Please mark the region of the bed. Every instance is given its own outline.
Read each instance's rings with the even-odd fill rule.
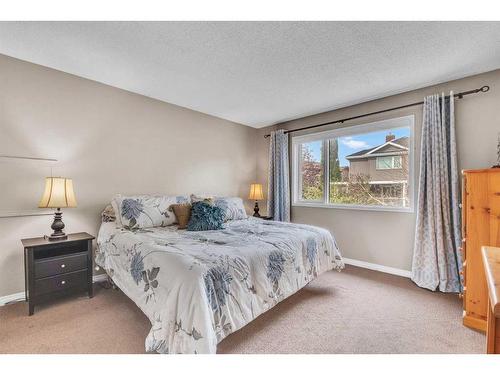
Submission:
[[[114,222],[103,222],[98,233],[96,260],[118,287],[141,309],[151,322],[152,326],[145,343],[146,351],[162,353],[215,353],[219,342],[306,285],[323,272],[334,269],[339,270],[343,268],[343,262],[338,248],[332,235],[327,230],[312,226],[263,220],[250,217],[243,220],[228,221],[223,230],[192,232],[178,229],[175,225],[132,230],[117,226]]]

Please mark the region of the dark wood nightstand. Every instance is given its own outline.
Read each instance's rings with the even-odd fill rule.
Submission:
[[[261,216],[256,218],[259,218],[263,220],[273,220],[273,217],[271,216]]]
[[[93,298],[93,289],[92,280],[93,274],[92,251],[92,242],[95,237],[85,232],[68,234],[68,239],[55,241],[51,241],[44,237],[24,239],[21,240],[24,247],[25,281],[25,287],[26,299],[29,303],[29,315],[33,315],[35,305],[52,300],[61,296],[87,291],[89,298]]]

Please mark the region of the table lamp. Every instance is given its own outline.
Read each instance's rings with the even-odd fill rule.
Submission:
[[[264,199],[262,188],[262,184],[254,183],[255,184],[251,184],[249,198],[247,199],[255,200],[254,212],[253,216],[256,217],[260,217],[259,210],[258,201]]]
[[[53,233],[47,238],[50,240],[62,240],[67,239],[67,236],[63,230],[65,226],[62,220],[62,215],[61,208],[76,207],[77,203],[73,189],[72,179],[60,177],[46,177],[45,190],[39,204],[39,208],[57,208],[54,216],[54,220],[51,226]]]

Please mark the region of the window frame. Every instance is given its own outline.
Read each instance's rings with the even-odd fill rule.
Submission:
[[[326,131],[318,132],[302,135],[292,136],[291,164],[292,170],[291,182],[292,190],[292,207],[306,207],[329,208],[380,211],[400,212],[413,213],[415,208],[415,134],[414,129],[415,115],[404,116],[393,118],[335,129]],[[375,205],[362,205],[331,203],[329,201],[330,190],[329,171],[329,150],[328,143],[329,139],[350,136],[403,127],[408,127],[410,132],[409,138],[408,173],[408,187],[409,207],[399,207]],[[323,199],[314,201],[301,199],[301,186],[299,182],[300,169],[301,165],[300,154],[300,144],[314,141],[322,141],[323,143],[324,177]]]
[[[386,170],[390,171],[391,170],[395,170],[402,169],[402,155],[386,155],[382,156],[377,156],[376,159],[375,163],[376,165],[376,170]],[[391,164],[390,168],[380,168],[378,165],[378,160],[382,158],[391,158]],[[399,167],[396,167],[395,158],[399,158]]]

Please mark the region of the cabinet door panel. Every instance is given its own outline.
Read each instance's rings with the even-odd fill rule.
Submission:
[[[490,226],[489,222],[490,216],[488,186],[488,173],[471,173],[467,175],[466,189],[467,197],[467,208],[466,223],[467,237],[466,241],[467,251],[467,266],[466,270],[467,290],[465,305],[468,314],[481,319],[486,319],[487,307],[487,291],[484,271],[481,254],[481,246],[490,245]]]
[[[500,246],[500,173],[489,173],[489,185],[488,183],[490,218],[490,241],[489,245],[494,246]]]

